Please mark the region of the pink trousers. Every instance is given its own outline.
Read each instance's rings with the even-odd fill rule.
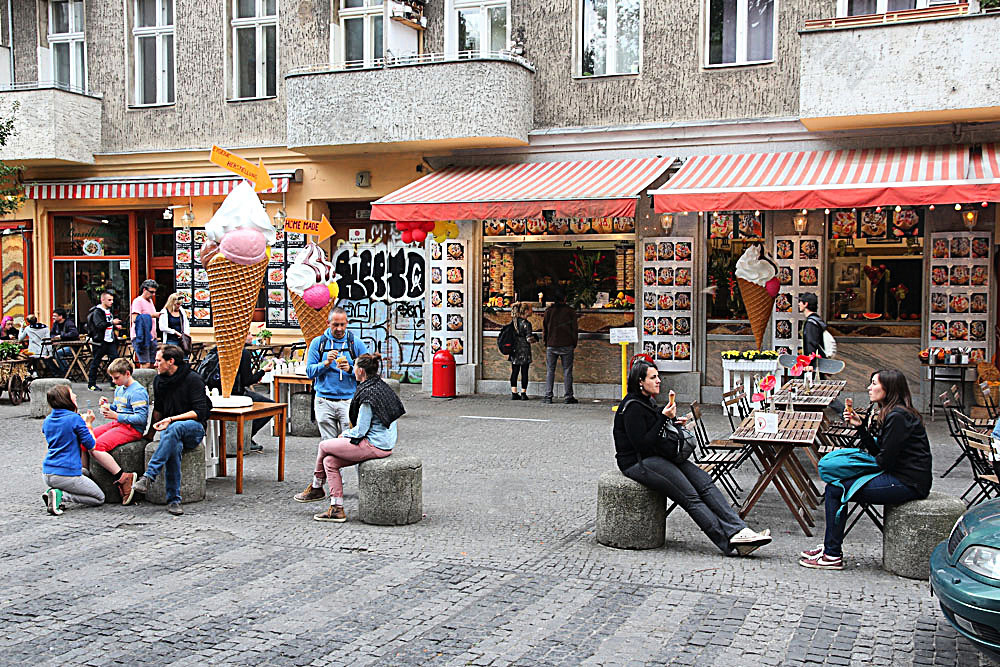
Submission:
[[[373,447],[366,438],[357,445],[352,444],[350,440],[345,438],[336,438],[319,442],[317,460],[314,474],[317,479],[326,479],[329,485],[330,498],[343,498],[343,485],[340,470],[345,467],[355,465],[363,461],[388,457],[393,452]]]

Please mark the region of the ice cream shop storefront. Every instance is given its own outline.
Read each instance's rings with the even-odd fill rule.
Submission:
[[[889,367],[903,369],[922,409],[927,409],[930,400],[927,369],[920,364],[930,356],[974,362],[994,359],[997,292],[996,252],[1000,171],[997,145],[986,145],[705,156],[690,157],[654,195],[656,215],[695,238],[695,288],[704,316],[695,327],[704,350],[697,350],[704,401],[718,401],[723,383],[723,351],[755,349],[798,352],[804,315],[796,307],[802,293],[816,294],[820,313],[838,342],[837,357],[846,362],[847,393],[863,393],[872,370]],[[643,295],[643,335],[661,328],[661,322],[673,313],[659,313],[660,299]],[[647,265],[662,262],[663,252],[645,244],[643,291],[661,283],[661,269],[651,272]],[[747,258],[762,250],[767,271],[746,274]],[[776,277],[775,293],[761,295],[764,281]],[[645,351],[660,353],[644,336]]]

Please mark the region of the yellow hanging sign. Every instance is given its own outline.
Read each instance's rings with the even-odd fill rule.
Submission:
[[[306,234],[319,236],[318,242],[321,242],[335,234],[335,231],[324,214],[321,220],[319,221],[286,217],[284,227],[285,232]]]
[[[213,144],[210,157],[211,162],[246,179],[254,184],[255,192],[260,192],[274,188],[274,184],[263,164],[262,158],[256,165],[249,161]]]

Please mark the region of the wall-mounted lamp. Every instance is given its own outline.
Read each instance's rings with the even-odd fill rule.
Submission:
[[[173,218],[173,213],[172,209],[169,207],[164,209],[162,216],[163,220],[172,220]]]
[[[805,232],[808,222],[808,216],[805,214],[800,212],[793,216],[793,226],[797,234],[801,235]]]
[[[279,208],[273,216],[274,228],[280,230],[284,229],[285,221],[287,216],[285,211],[283,208]]]
[[[195,221],[195,217],[192,211],[189,208],[183,215],[181,219],[182,225],[185,227],[190,227]]]
[[[663,232],[666,236],[670,236],[672,234],[674,222],[674,214],[670,213],[663,213],[660,217],[660,225]]]
[[[976,225],[979,212],[973,208],[962,212],[963,223],[968,230],[972,231]]]

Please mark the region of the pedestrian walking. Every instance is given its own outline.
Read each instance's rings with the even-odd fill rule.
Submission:
[[[101,362],[106,357],[111,360],[117,357],[117,344],[116,333],[120,328],[121,320],[113,315],[114,294],[106,290],[100,294],[100,302],[91,308],[87,317],[87,331],[91,340],[92,358],[89,370],[88,383],[88,389],[95,391],[101,391],[96,381]]]
[[[329,485],[330,505],[325,512],[313,516],[316,521],[342,523],[347,520],[343,505],[343,484],[340,469],[368,460],[390,456],[397,440],[396,421],[406,412],[396,393],[380,378],[381,354],[363,354],[356,360],[353,371],[358,383],[357,389],[350,403],[349,418],[355,426],[345,431],[337,438],[323,440],[319,445],[317,459],[312,482],[304,491],[293,497],[298,502],[315,502],[325,499],[324,483]]]
[[[129,505],[133,498],[133,487],[137,476],[135,472],[124,472],[110,453],[118,446],[141,439],[146,430],[149,411],[149,396],[144,386],[133,378],[134,365],[126,358],[117,358],[109,364],[108,373],[115,387],[114,399],[111,404],[102,396],[100,400],[100,411],[103,417],[110,420],[93,431],[97,443],[90,456],[112,476],[119,489],[123,505]]]
[[[827,326],[818,313],[818,299],[815,293],[803,293],[798,298],[798,311],[806,317],[803,327],[802,353],[806,355],[817,353],[823,357],[827,357],[823,344],[823,334]]]
[[[699,527],[726,556],[736,552],[743,557],[771,541],[769,530],[759,533],[750,529],[726,500],[707,473],[690,461],[682,459],[678,443],[663,436],[664,426],[668,421],[677,428],[683,428],[683,421],[675,420],[676,404],[672,401],[661,409],[654,401],[660,392],[661,381],[656,366],[643,360],[637,360],[630,371],[627,380],[627,393],[620,403],[615,416],[613,429],[617,464],[624,475],[665,495],[687,512]]]
[[[140,293],[131,303],[130,310],[130,336],[139,369],[151,367],[158,346],[157,339],[157,324],[158,315],[155,305],[155,298],[158,288],[158,284],[155,280],[147,279],[141,284]]]
[[[578,339],[578,324],[576,310],[566,303],[564,293],[558,289],[553,296],[554,302],[545,312],[543,320],[543,338],[546,348],[546,385],[544,403],[552,403],[556,363],[561,360],[562,365],[565,403],[574,404],[578,402],[574,396],[573,379],[573,370],[574,354]]]
[[[307,358],[306,375],[312,379],[315,393],[314,410],[318,427],[324,440],[336,438],[352,424],[348,419],[350,402],[358,386],[353,371],[355,360],[368,352],[365,344],[348,331],[348,318],[344,308],[336,307],[330,310],[328,318],[329,328],[310,343]]]
[[[46,399],[53,411],[44,420],[42,428],[48,447],[42,468],[44,482],[48,488],[41,496],[50,515],[62,515],[66,501],[88,506],[97,506],[103,504],[105,497],[99,486],[91,479],[83,475],[81,449],[93,450],[96,443],[91,427],[96,415],[89,410],[82,417],[78,412],[77,396],[68,385],[57,385],[47,392]]]
[[[514,350],[508,357],[512,367],[510,378],[511,394],[512,400],[529,400],[526,392],[529,380],[528,375],[532,357],[531,344],[537,340],[533,332],[529,318],[532,312],[532,306],[527,303],[514,303],[511,309],[515,340]],[[521,381],[521,391],[518,395],[517,382],[519,373]]]
[[[851,405],[846,408],[842,417],[856,428],[863,448],[867,453],[867,467],[859,468],[866,456],[853,450],[847,453],[853,463],[849,476],[828,483],[825,490],[825,514],[826,526],[823,544],[801,553],[800,565],[814,569],[843,570],[842,544],[847,520],[847,510],[842,511],[848,501],[882,505],[889,504],[895,505],[929,496],[932,483],[932,459],[929,442],[920,414],[913,406],[906,378],[898,369],[878,370],[872,376],[868,391],[873,410],[866,425]],[[829,480],[833,461],[839,459],[837,451],[820,460],[821,473]]]

